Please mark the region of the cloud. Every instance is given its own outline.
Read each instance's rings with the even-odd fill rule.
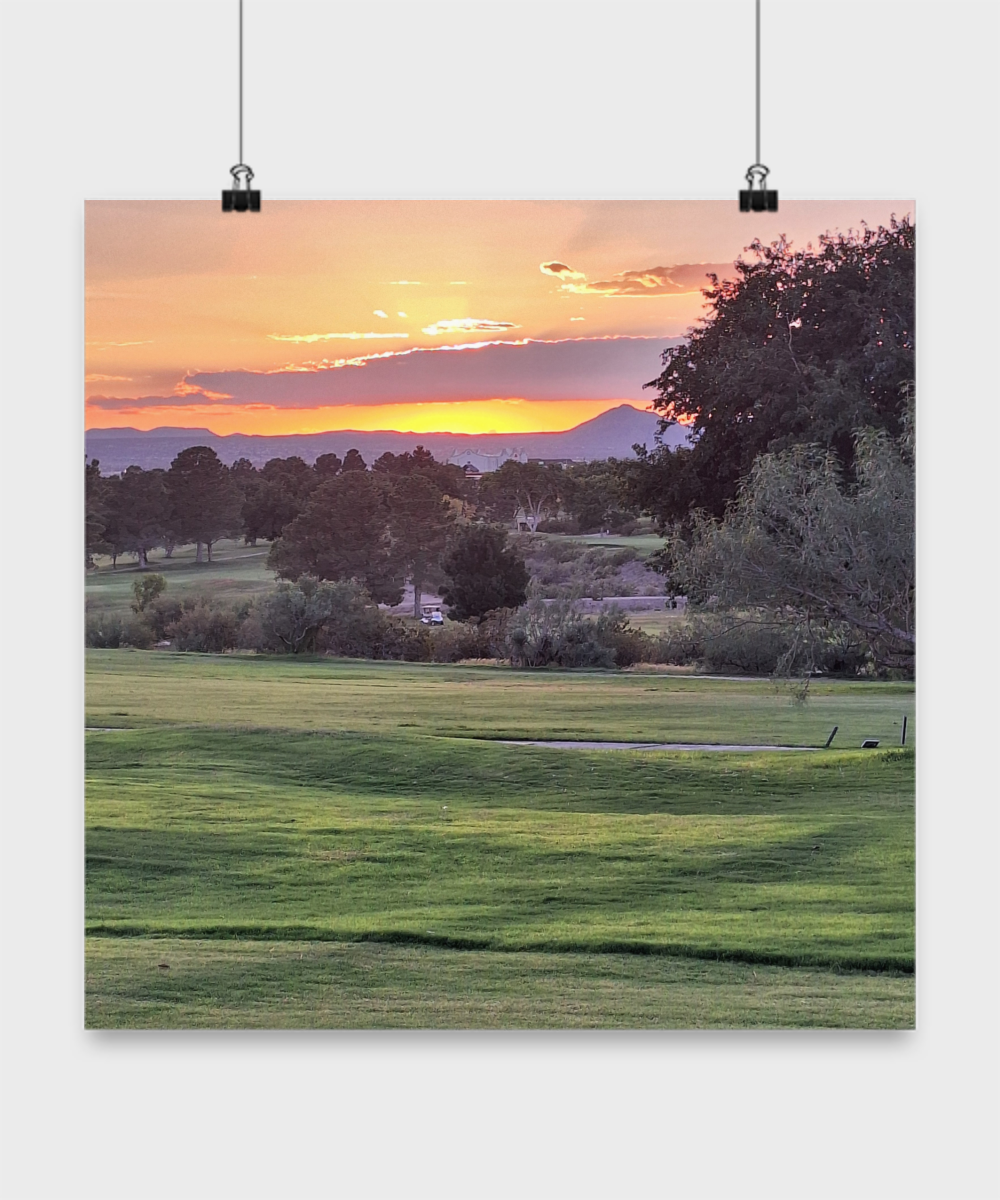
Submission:
[[[387,319],[389,314],[380,309],[378,310],[374,310],[373,315],[374,315],[380,318]]]
[[[142,341],[115,341],[93,342],[87,342],[86,345],[95,348],[117,348],[153,344],[151,340],[144,340]]]
[[[97,373],[85,374],[85,382],[132,382],[134,378],[117,375],[113,375]]]
[[[432,403],[519,398],[529,400],[608,400],[649,402],[642,386],[662,371],[661,352],[684,339],[647,337],[586,337],[547,341],[501,341],[389,351],[369,356],[277,371],[239,371],[191,373],[182,381],[186,393],[163,397],[88,397],[91,408],[118,410],[131,408],[205,405],[218,403],[213,397],[228,395],[236,405],[261,404],[282,408],[317,408],[340,405],[374,405],[388,403]]]
[[[336,340],[352,340],[408,338],[409,334],[405,332],[349,332],[347,333],[335,333],[296,335],[268,334],[268,339],[277,341],[309,344],[321,341]]]
[[[570,279],[579,280],[585,280],[586,276],[582,273],[574,270],[567,265],[558,261],[540,263],[540,269],[542,273],[554,276],[564,280]]]
[[[407,318],[407,314],[406,313],[401,311],[397,311],[397,315],[398,317],[406,319]]]
[[[212,391],[200,386],[189,383],[186,378],[176,384],[173,390],[175,395],[187,399],[193,396],[202,396],[213,402],[221,402],[232,400],[233,396],[229,393],[225,392]]]
[[[456,281],[452,280],[454,281],[450,281],[450,286],[466,286],[468,281]]]
[[[389,281],[389,285],[394,286],[423,286],[419,281],[404,280]]]
[[[575,281],[562,283],[560,290],[574,294],[595,294],[609,296],[641,297],[685,294],[699,291],[709,285],[708,274],[713,273],[724,277],[733,275],[734,263],[702,263],[698,264],[686,264],[670,267],[658,266],[645,269],[621,272],[608,280],[588,282],[579,272],[565,277]]]
[[[443,333],[474,332],[500,333],[521,327],[513,323],[471,318],[462,318],[450,320],[441,320],[429,326],[423,328],[422,332],[428,335],[435,335]]]
[[[586,318],[579,316],[575,316],[570,318],[570,322],[576,322],[585,321]]]

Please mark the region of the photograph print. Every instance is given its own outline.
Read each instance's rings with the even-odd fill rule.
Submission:
[[[87,1028],[913,1028],[915,1023],[915,220],[912,200],[782,202],[780,212],[741,213],[735,201],[266,201],[257,213],[221,213],[217,201],[92,201],[86,205],[85,549],[86,773],[85,1011]]]

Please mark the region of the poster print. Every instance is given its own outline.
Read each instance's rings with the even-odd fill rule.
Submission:
[[[260,214],[221,214],[215,202],[90,202],[86,218],[86,1020],[89,1027],[911,1027],[914,1022],[914,230],[912,202],[785,202],[779,214],[741,214],[728,202],[463,201],[267,202]]]

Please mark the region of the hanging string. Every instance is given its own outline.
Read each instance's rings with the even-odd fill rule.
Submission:
[[[761,38],[760,28],[761,0],[756,0],[756,153],[755,162],[759,164],[761,160]],[[242,15],[242,0],[240,0],[241,10]],[[242,37],[242,24],[241,26],[241,39]]]
[[[239,100],[238,106],[239,116],[239,147],[238,162],[243,164],[243,0],[239,0],[239,70],[238,74]],[[757,0],[758,6],[758,129],[759,127],[759,0]],[[758,146],[759,144],[759,132],[758,134]]]
[[[761,0],[755,0],[755,160],[746,173],[747,188],[740,192],[740,211],[777,211],[778,193],[767,188],[768,167],[761,162]]]
[[[223,211],[260,211],[260,191],[251,188],[254,172],[243,160],[244,103],[243,20],[243,0],[238,0],[238,141],[239,159],[237,164],[229,169],[233,179],[231,188],[223,191],[222,196]]]

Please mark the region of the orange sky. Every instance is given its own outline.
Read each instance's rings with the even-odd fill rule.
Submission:
[[[910,202],[783,202],[780,214],[740,214],[735,201],[271,201],[265,196],[261,214],[222,214],[216,201],[88,201],[86,223],[86,427],[199,426],[221,433],[289,433],[351,428],[497,433],[569,428],[623,402],[647,407],[642,385],[655,374],[665,340],[683,336],[702,313],[705,269],[725,270],[755,236],[768,241],[785,232],[799,246],[829,229],[887,222],[890,214],[912,211]]]

